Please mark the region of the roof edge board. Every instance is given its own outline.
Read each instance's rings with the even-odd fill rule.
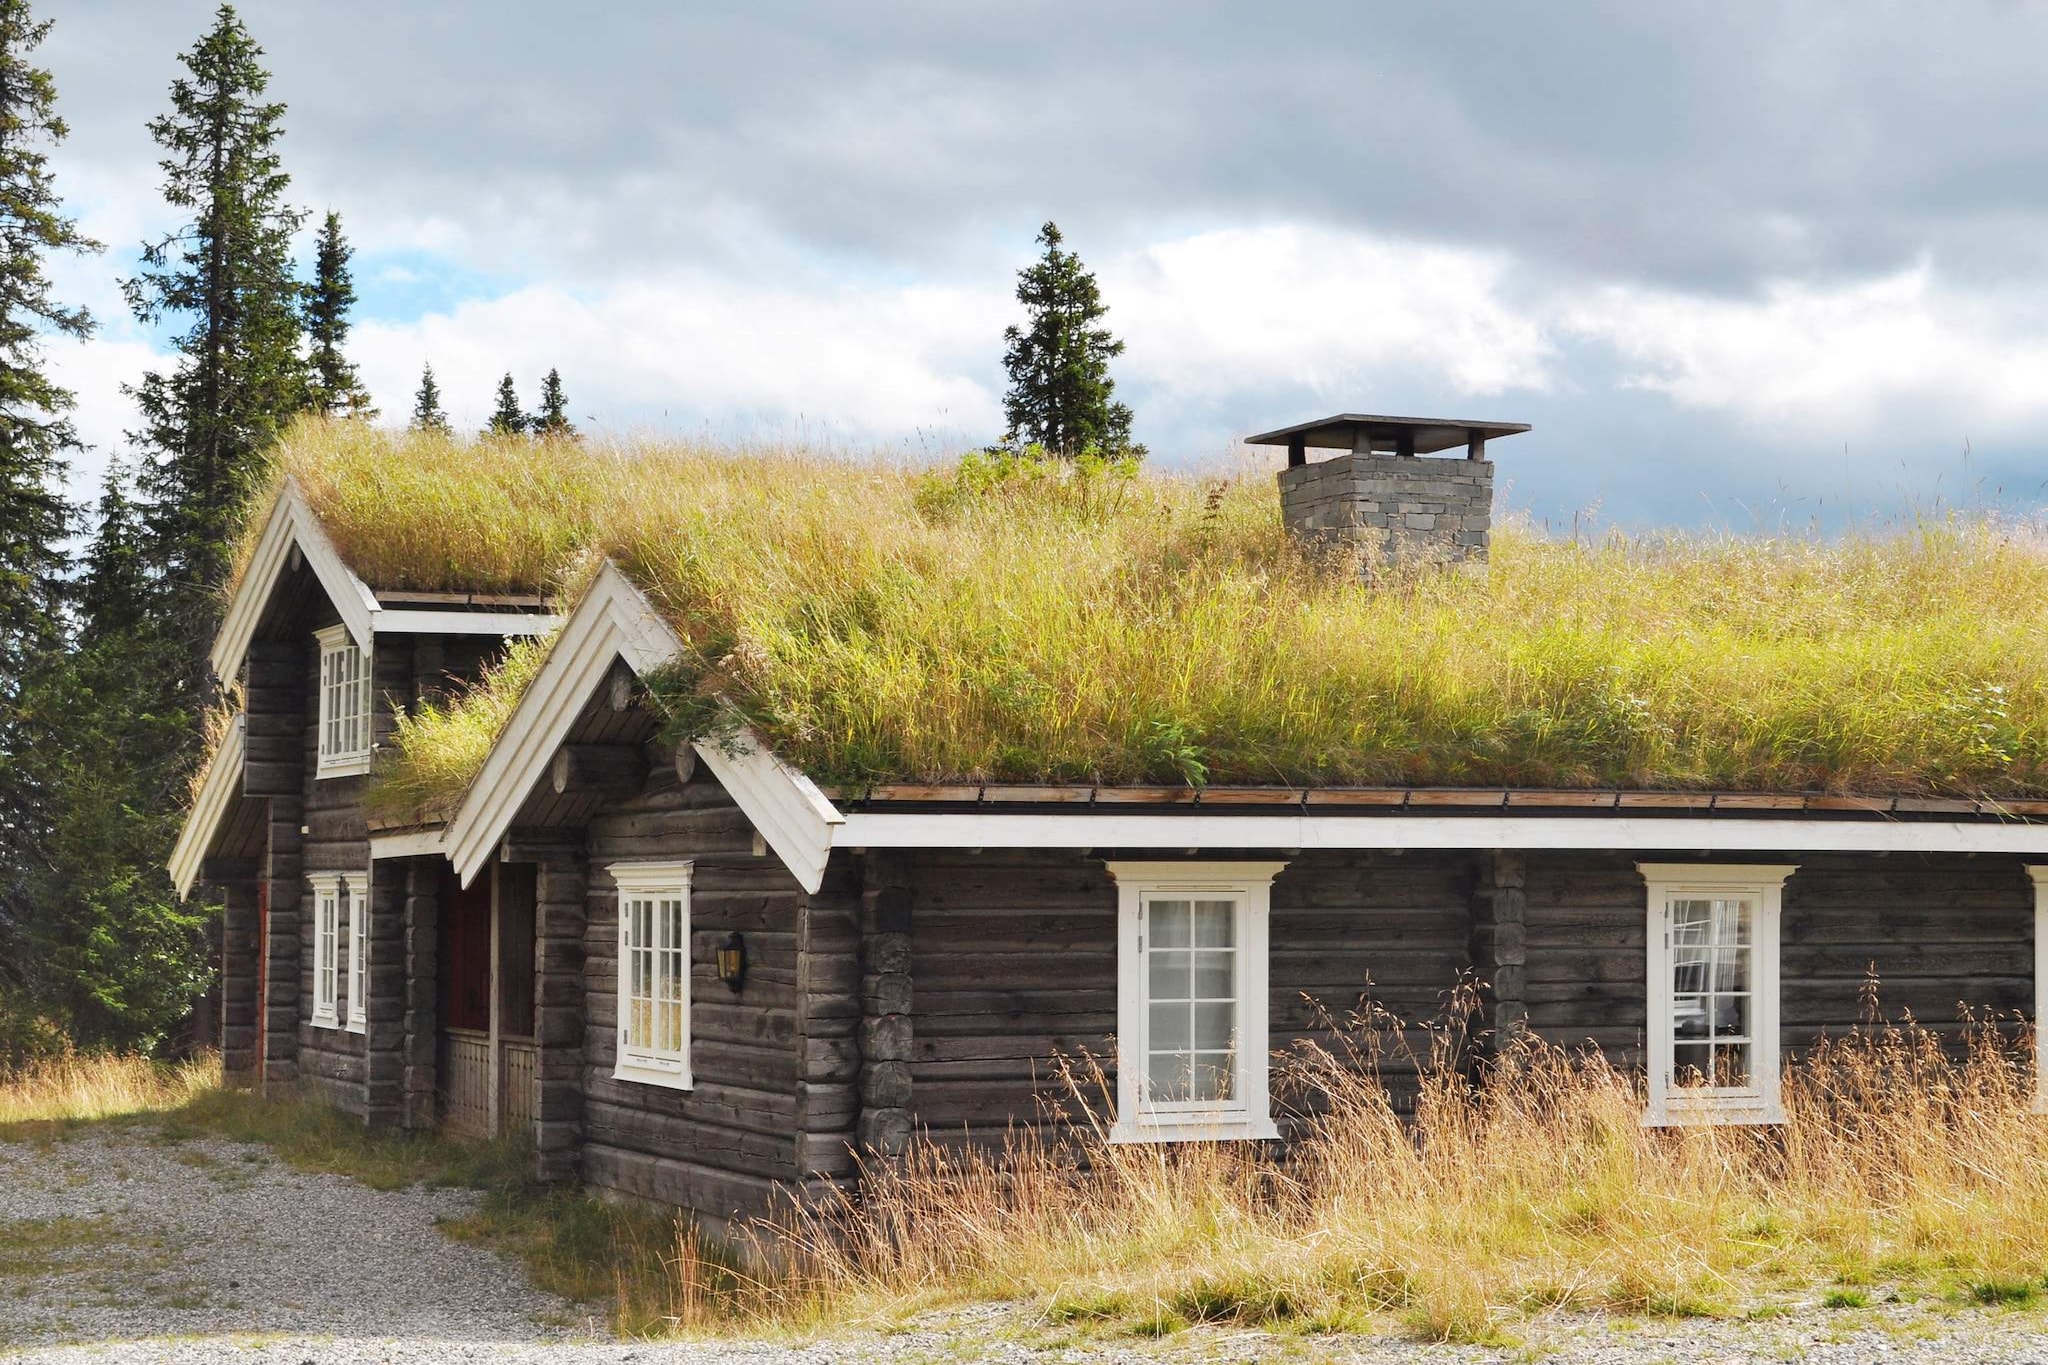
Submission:
[[[1567,818],[1511,815],[1388,815],[1362,819],[1345,815],[1273,814],[1108,813],[1098,810],[1067,813],[996,814],[979,812],[849,813],[836,831],[836,843],[850,848],[1099,848],[1220,849],[1275,848],[1314,850],[1419,849],[1697,850],[1710,853],[1781,851],[1846,852],[1940,852],[2048,855],[2048,825],[1947,821],[1813,821],[1712,816]]]
[[[639,589],[614,564],[607,561],[583,599],[566,618],[546,660],[520,700],[448,826],[442,844],[465,886],[488,860],[583,709],[618,660],[643,677],[676,657],[683,644]],[[833,843],[833,830],[843,817],[808,778],[772,754],[750,730],[730,741],[697,744],[696,751],[807,892],[818,890]]]
[[[463,634],[508,636],[515,635],[543,635],[559,628],[566,619],[559,615],[528,612],[490,612],[378,607],[371,615],[372,634]]]
[[[180,900],[187,899],[218,829],[219,823],[241,785],[244,767],[246,717],[237,713],[208,765],[166,865]]]
[[[312,512],[296,482],[287,477],[226,613],[209,657],[216,677],[230,680],[239,670],[264,609],[288,561],[288,552],[295,544],[316,575],[358,647],[370,648],[378,602],[368,586],[347,566]]]

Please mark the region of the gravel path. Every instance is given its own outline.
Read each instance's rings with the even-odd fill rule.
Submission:
[[[1482,1365],[1539,1358],[1565,1365],[1723,1365],[1728,1362],[1802,1361],[1817,1365],[2041,1365],[2048,1360],[2048,1313],[1906,1308],[1804,1312],[1760,1322],[1619,1325],[1603,1320],[1545,1320],[1517,1326],[1523,1349],[1499,1352],[1380,1339],[1316,1338],[1221,1330],[1194,1330],[1157,1343],[1051,1327],[1028,1309],[995,1306],[936,1317],[914,1330],[814,1342],[623,1343],[604,1338],[586,1312],[529,1286],[518,1268],[484,1249],[444,1238],[434,1222],[473,1208],[473,1192],[441,1190],[375,1191],[344,1178],[291,1172],[263,1149],[211,1139],[169,1143],[149,1127],[101,1129],[44,1145],[0,1143],[0,1362],[64,1362],[68,1365],[353,1365],[476,1362],[480,1365],[866,1365],[932,1365],[977,1359],[1015,1365],[1137,1365],[1141,1362],[1328,1361],[1372,1365]]]

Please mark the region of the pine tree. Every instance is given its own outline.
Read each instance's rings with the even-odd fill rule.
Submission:
[[[566,397],[558,370],[552,367],[543,381],[539,411],[531,422],[533,433],[541,439],[574,439],[578,434],[566,411]]]
[[[453,430],[441,405],[441,394],[430,363],[425,363],[423,367],[420,385],[416,394],[410,425],[410,430],[447,435]]]
[[[1016,296],[1028,311],[1029,330],[1013,325],[1006,329],[1005,367],[1011,383],[1004,402],[1009,442],[1033,442],[1051,453],[1070,458],[1091,452],[1116,457],[1141,457],[1146,451],[1130,442],[1131,411],[1115,399],[1107,362],[1125,349],[1100,322],[1107,312],[1093,274],[1083,267],[1077,254],[1060,250],[1063,238],[1055,223],[1047,221],[1036,240],[1045,247],[1040,261],[1020,272]]]
[[[310,345],[310,408],[323,414],[371,420],[378,415],[354,365],[347,360],[343,350],[351,325],[347,316],[356,299],[348,264],[354,253],[342,235],[340,214],[330,210],[325,216],[318,238],[314,280],[307,289],[303,308],[305,329]]]
[[[520,435],[527,430],[532,420],[520,408],[512,375],[508,372],[500,381],[496,391],[496,404],[488,423],[487,434],[496,437],[511,437]]]
[[[144,269],[123,287],[136,317],[146,324],[190,319],[171,344],[181,359],[174,371],[151,373],[129,391],[140,407],[144,429],[131,435],[151,456],[139,474],[158,579],[164,590],[161,618],[192,649],[191,696],[203,699],[208,689],[205,660],[244,504],[261,478],[263,455],[285,422],[307,405],[309,376],[301,354],[300,287],[291,274],[290,241],[306,215],[283,201],[289,182],[276,150],[285,106],[261,99],[270,81],[257,47],[231,5],[222,4],[211,30],[182,58],[189,74],[171,83],[171,112],[150,121],[149,132],[165,151],[163,192],[168,203],[193,215],[179,231],[144,247]]]
[[[53,735],[30,720],[25,705],[29,692],[62,663],[66,556],[62,548],[73,527],[74,512],[61,493],[67,454],[80,448],[68,415],[75,399],[46,373],[43,346],[50,336],[84,339],[94,325],[87,311],[55,300],[45,269],[46,255],[99,250],[63,212],[48,165],[48,152],[68,131],[55,110],[56,91],[50,74],[30,60],[52,25],[34,18],[27,0],[0,0],[0,315],[0,964],[26,962],[18,943],[31,914],[32,871],[46,861],[52,829],[49,811]],[[5,1015],[13,1013],[0,1001],[0,1053],[7,1050]],[[19,992],[27,982],[0,979],[0,991]]]

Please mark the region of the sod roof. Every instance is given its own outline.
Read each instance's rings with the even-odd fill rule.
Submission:
[[[641,587],[690,646],[678,685],[736,708],[781,755],[823,782],[1393,785],[2035,796],[2048,794],[2048,541],[2037,524],[1956,515],[1834,538],[1716,534],[1554,536],[1502,518],[1487,575],[1429,572],[1369,578],[1357,563],[1306,550],[1281,530],[1271,467],[1205,475],[1040,468],[979,458],[916,466],[817,450],[651,442],[469,443],[342,424],[297,427],[278,453],[349,565],[376,589],[554,593],[569,603],[607,555]],[[543,642],[470,696],[406,722],[381,782],[402,805],[439,804],[462,790],[545,647]]]

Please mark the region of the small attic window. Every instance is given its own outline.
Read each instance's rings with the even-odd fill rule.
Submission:
[[[369,770],[371,749],[370,676],[368,656],[350,639],[345,626],[336,625],[315,633],[319,648],[318,701],[318,751],[317,774],[321,778],[364,773]]]

